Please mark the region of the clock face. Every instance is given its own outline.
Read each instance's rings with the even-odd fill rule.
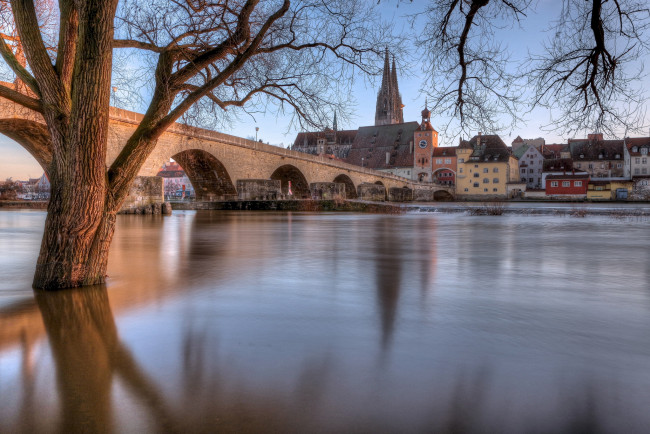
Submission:
[[[424,149],[425,148],[427,147],[427,141],[425,140],[421,140],[419,143],[419,147]]]

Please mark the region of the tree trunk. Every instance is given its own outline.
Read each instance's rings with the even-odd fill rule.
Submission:
[[[32,286],[43,289],[59,289],[104,283],[108,258],[108,251],[115,227],[116,212],[105,205],[105,188],[90,188],[86,185],[79,188],[58,188],[53,183],[43,239]]]

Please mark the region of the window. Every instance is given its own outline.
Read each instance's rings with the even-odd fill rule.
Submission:
[[[474,177],[477,178],[480,176],[479,173],[474,173]]]
[[[579,168],[581,168],[581,164],[579,163],[577,163],[576,167]]]
[[[603,163],[602,162],[600,168],[603,169],[605,168],[605,164]]]
[[[534,178],[529,178],[529,182],[532,183],[534,182]]]
[[[526,169],[524,168],[522,168],[521,171],[522,174],[525,174],[526,173]]]
[[[591,163],[589,163],[588,166],[589,169],[593,169],[593,164]]]
[[[499,183],[499,178],[493,178],[493,183]]]
[[[622,168],[622,163],[617,163],[617,167],[616,165],[617,168]]]
[[[570,187],[570,181],[563,181],[562,183],[562,187]]]
[[[551,181],[551,187],[557,187],[557,181]]]
[[[479,183],[474,183],[473,186],[476,187],[474,188],[479,187]]]
[[[534,161],[532,160],[530,160],[529,163],[530,165],[534,165]]]
[[[532,169],[529,169],[529,173],[534,173],[534,169],[530,168]]]
[[[647,175],[647,168],[642,168],[641,171],[641,173],[645,175],[646,173]]]
[[[647,155],[648,153],[648,148],[644,148],[646,147],[642,148],[641,149],[641,154],[643,155]]]
[[[632,152],[636,152],[634,153],[638,152],[638,148],[639,147],[636,146],[632,147]]]
[[[602,153],[598,155],[599,160],[600,159],[603,159],[603,154]]]
[[[450,158],[446,158],[444,161],[445,164],[451,164],[451,162],[452,162]]]
[[[493,173],[497,173],[499,172],[498,167],[494,167],[493,169]]]
[[[463,167],[459,168],[459,173],[463,173],[463,168],[461,168]]]
[[[640,174],[640,170],[639,168],[635,168],[634,170],[634,174],[636,175]]]
[[[488,192],[488,189],[486,188],[484,188],[484,192]]]
[[[638,156],[636,159],[635,157],[635,164],[640,164],[641,160]]]
[[[443,161],[441,158],[437,158],[439,159],[436,159],[436,164],[442,164],[442,160]]]
[[[488,173],[489,172],[489,168],[484,168],[483,171],[483,173]]]
[[[577,187],[581,187],[582,185],[582,181],[574,181],[574,186]]]
[[[464,163],[464,158],[459,158],[458,161],[460,163]]]
[[[647,164],[647,158],[643,158],[642,160],[642,164]]]
[[[478,165],[476,164],[475,163],[474,168],[478,168]]]
[[[488,178],[484,178],[483,181],[484,185],[485,184],[489,183],[489,179]]]
[[[538,169],[538,173],[542,174],[540,173],[542,173],[542,169]]]
[[[467,192],[470,190],[468,188],[464,188],[464,191]]]
[[[497,188],[493,188],[493,192],[497,192],[499,190]]]

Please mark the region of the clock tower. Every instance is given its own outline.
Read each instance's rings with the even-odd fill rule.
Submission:
[[[432,182],[433,149],[438,147],[438,132],[432,126],[430,122],[430,113],[425,102],[425,109],[421,112],[422,116],[422,123],[414,133],[414,174],[413,179],[425,182]]]

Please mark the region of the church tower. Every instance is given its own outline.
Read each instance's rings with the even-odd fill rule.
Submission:
[[[386,48],[383,74],[381,86],[377,98],[375,121],[375,126],[395,124],[400,123],[404,123],[403,116],[403,106],[398,87],[397,73],[395,61],[393,57],[392,71],[389,64],[389,55],[388,50]]]
[[[418,128],[414,133],[414,176],[413,178],[422,182],[432,182],[433,169],[433,149],[438,147],[438,134],[431,124],[430,119],[431,113],[428,109],[426,102],[425,107],[421,114],[422,116],[422,122]]]

